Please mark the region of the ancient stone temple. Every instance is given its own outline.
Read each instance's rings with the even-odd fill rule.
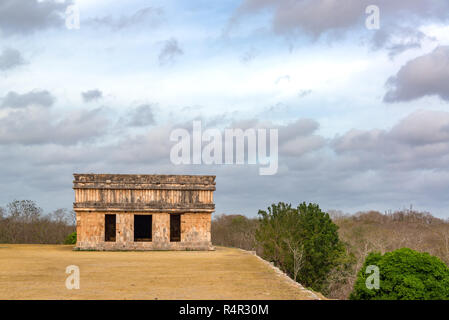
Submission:
[[[86,174],[74,174],[74,184],[75,196],[74,209],[76,213],[77,229],[77,248],[83,250],[213,250],[211,243],[211,215],[215,208],[213,201],[213,193],[215,189],[215,176],[161,175]]]

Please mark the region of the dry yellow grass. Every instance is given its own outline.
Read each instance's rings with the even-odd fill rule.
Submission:
[[[113,252],[73,251],[72,246],[54,245],[18,245],[0,244],[0,299],[313,299],[313,295],[296,287],[255,256],[237,249],[218,247],[216,251],[193,251]],[[77,265],[80,269],[80,290],[69,290],[64,286],[67,276],[65,272],[67,265]]]

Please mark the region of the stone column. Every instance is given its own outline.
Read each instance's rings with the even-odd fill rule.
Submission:
[[[133,224],[134,216],[132,213],[126,212],[122,212],[124,213],[117,213],[116,218],[116,233],[117,237],[116,242],[119,244],[127,245],[132,243],[134,240]]]
[[[170,238],[170,217],[168,213],[154,213],[152,216],[152,226],[153,234],[152,241],[154,245],[163,244],[169,244]]]

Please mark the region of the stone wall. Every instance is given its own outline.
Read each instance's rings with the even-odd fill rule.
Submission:
[[[211,226],[211,214],[197,214],[187,213],[181,216],[181,242],[210,242],[211,240],[211,232],[210,234]]]
[[[187,213],[181,215],[181,242],[170,242],[170,214],[166,213],[152,213],[152,242],[134,242],[134,214],[149,214],[144,212],[124,212],[120,213],[114,212],[77,212],[77,248],[83,250],[213,250],[210,231],[211,219],[211,214],[203,213]],[[116,214],[116,242],[105,242],[105,214]]]

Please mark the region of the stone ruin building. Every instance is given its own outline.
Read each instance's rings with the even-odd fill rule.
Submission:
[[[213,250],[211,242],[211,215],[215,208],[213,201],[213,193],[215,189],[215,176],[169,175],[135,175],[113,174],[74,174],[73,188],[75,192],[74,210],[76,214],[77,230],[77,241],[76,248],[82,250]]]

